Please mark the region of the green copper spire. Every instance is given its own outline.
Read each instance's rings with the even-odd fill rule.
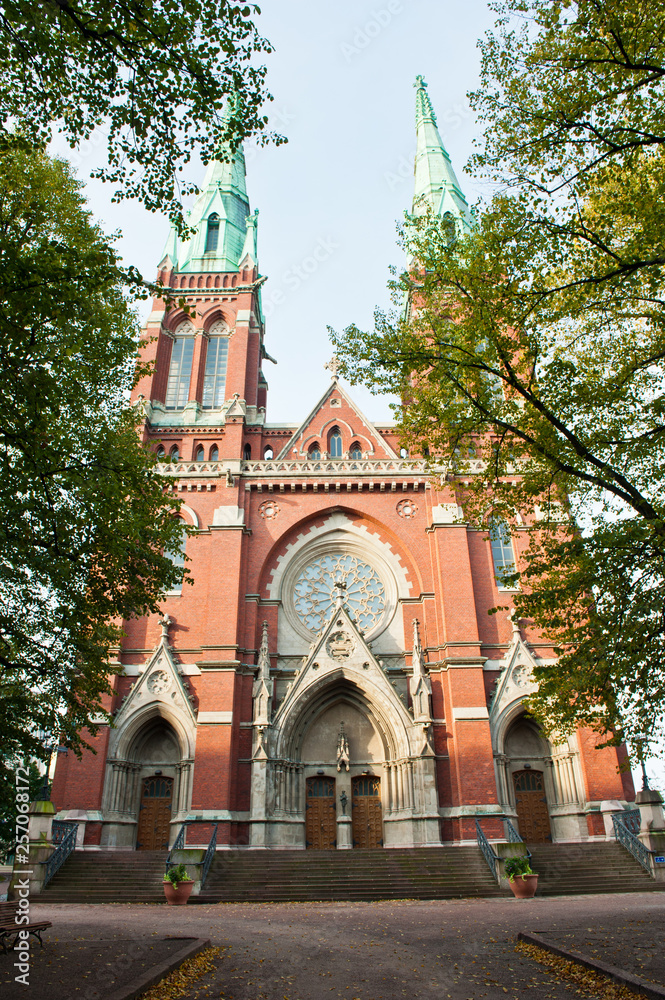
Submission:
[[[467,227],[470,223],[470,213],[468,204],[461,189],[448,154],[438,131],[436,117],[427,90],[427,85],[422,76],[417,76],[415,85],[416,89],[416,121],[417,143],[415,162],[415,184],[413,204],[413,214],[423,214],[428,206],[437,214],[442,217],[448,213],[462,220]]]
[[[230,161],[211,161],[208,166],[201,190],[188,217],[188,222],[196,231],[192,238],[182,241],[172,229],[166,244],[163,257],[169,256],[175,269],[180,272],[236,271],[243,257],[248,234],[247,223],[250,212],[245,180],[245,165],[244,154],[240,148]],[[253,251],[256,256],[256,240],[254,236]]]

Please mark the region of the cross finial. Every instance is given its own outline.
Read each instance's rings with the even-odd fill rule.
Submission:
[[[413,85],[417,88],[423,87],[427,87],[427,85],[422,75],[417,75],[416,78],[416,83]]]
[[[323,368],[330,370],[333,380],[337,381],[339,376],[339,371],[341,367],[341,363],[336,355],[333,355],[330,361],[325,364]]]

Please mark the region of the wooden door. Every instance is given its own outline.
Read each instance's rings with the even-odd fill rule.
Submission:
[[[352,831],[354,848],[377,848],[383,846],[382,815],[380,792],[380,777],[361,775],[352,779]]]
[[[328,850],[336,849],[336,822],[335,779],[328,777],[314,777],[307,779],[306,788],[306,845],[307,849]]]
[[[137,849],[148,850],[168,850],[173,786],[173,778],[158,776],[152,776],[144,780],[141,800],[137,838]]]
[[[543,772],[528,769],[520,771],[513,774],[519,831],[524,841],[528,843],[535,843],[551,841],[551,832],[548,806],[544,787]]]

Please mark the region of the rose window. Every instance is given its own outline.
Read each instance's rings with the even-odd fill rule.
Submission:
[[[319,632],[331,618],[339,594],[342,598],[343,604],[362,631],[369,631],[375,627],[385,610],[386,598],[385,588],[377,573],[370,565],[353,555],[334,554],[321,557],[305,567],[299,575],[294,588],[294,605],[296,613],[305,627],[313,632]]]

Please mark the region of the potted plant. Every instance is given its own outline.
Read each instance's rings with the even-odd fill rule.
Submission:
[[[194,885],[194,880],[191,879],[184,864],[177,864],[170,867],[165,874],[163,880],[165,897],[168,905],[186,905]]]
[[[531,870],[528,856],[524,855],[509,857],[505,863],[505,875],[508,879],[514,895],[518,898],[530,898],[534,896],[537,886],[538,875]]]

